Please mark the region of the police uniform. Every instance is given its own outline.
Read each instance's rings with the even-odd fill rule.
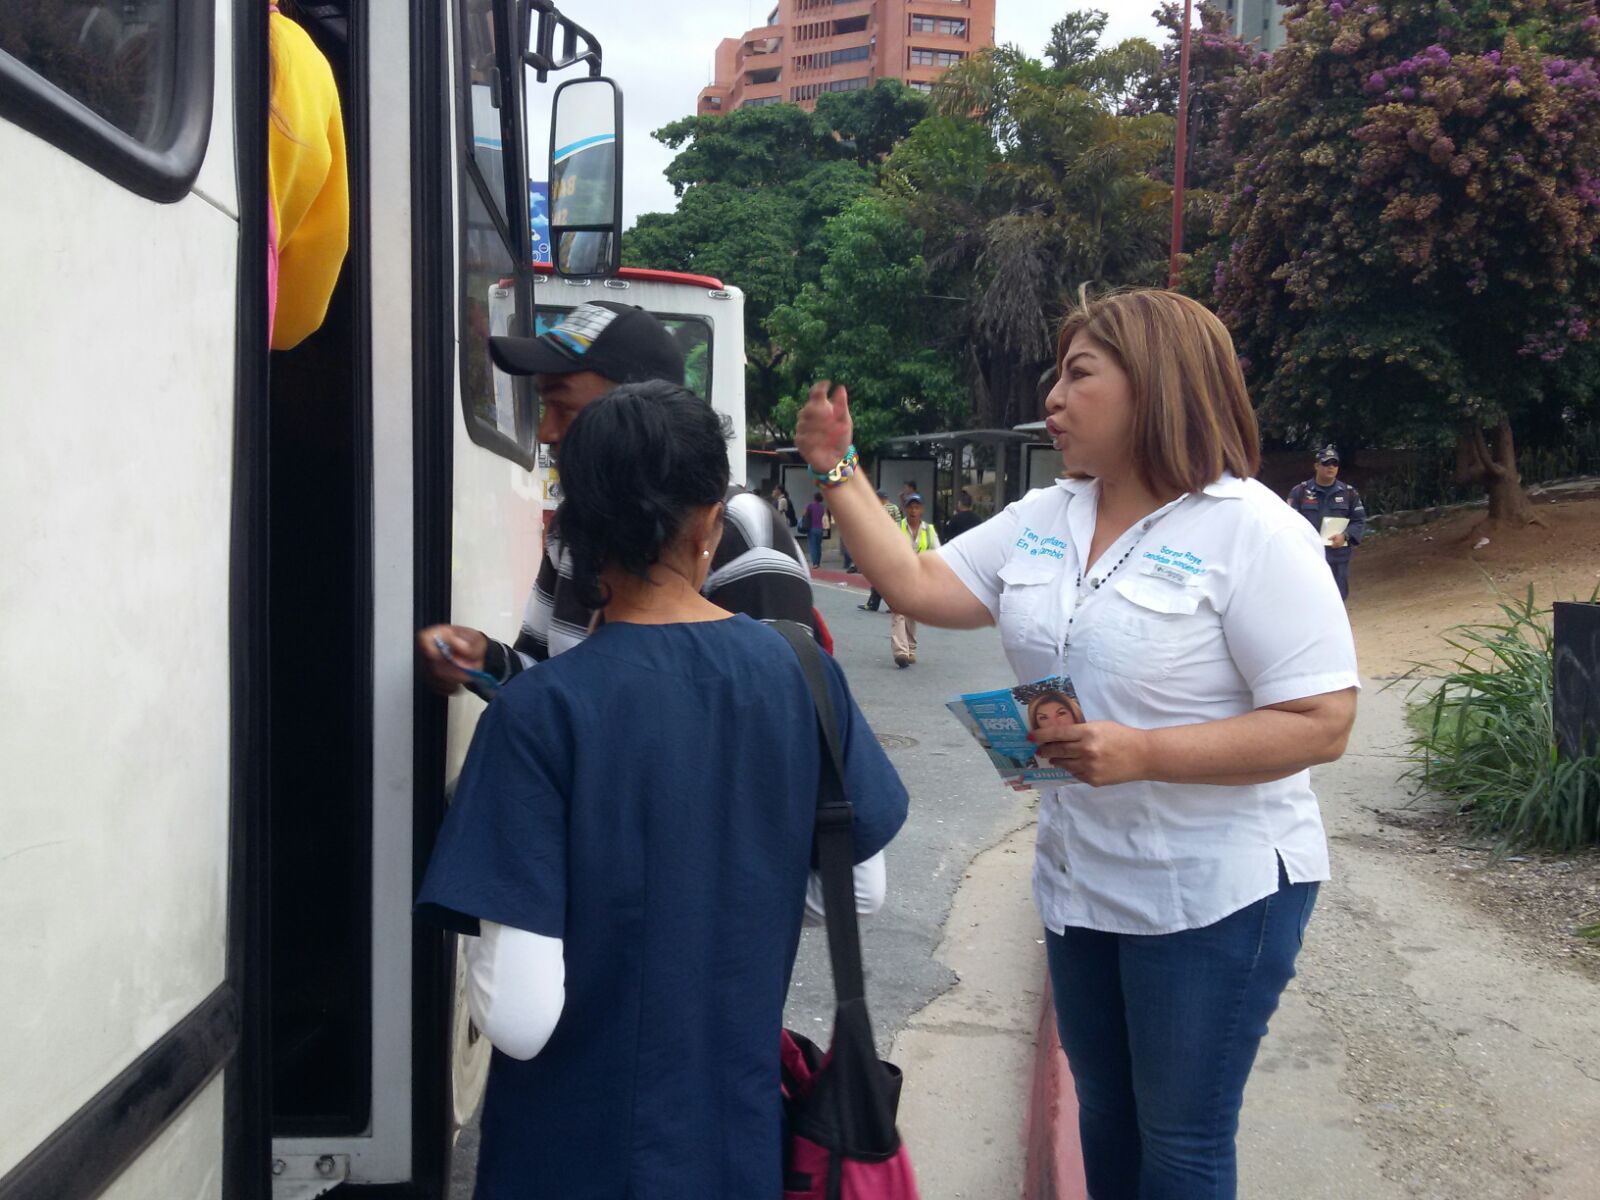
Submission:
[[[1347,518],[1349,523],[1344,532],[1347,544],[1342,547],[1325,546],[1325,555],[1342,597],[1347,599],[1349,590],[1349,566],[1353,547],[1359,544],[1364,534],[1366,512],[1357,491],[1347,483],[1337,480],[1325,490],[1313,478],[1295,485],[1288,495],[1288,504],[1302,514],[1320,534],[1323,520],[1328,517]]]

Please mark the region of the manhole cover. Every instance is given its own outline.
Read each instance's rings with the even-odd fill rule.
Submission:
[[[901,749],[913,747],[918,744],[916,739],[904,735],[886,734],[878,734],[877,739],[884,749]]]

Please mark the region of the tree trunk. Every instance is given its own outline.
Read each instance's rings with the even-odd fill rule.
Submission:
[[[1485,488],[1489,503],[1486,524],[1520,526],[1542,524],[1522,485],[1516,459],[1514,435],[1508,418],[1502,417],[1493,431],[1492,443],[1481,426],[1474,425],[1459,435],[1456,448],[1456,478],[1458,483],[1479,485]]]
[[[970,392],[973,400],[972,407],[973,427],[981,428],[990,426],[993,406],[993,394],[983,360],[973,343],[968,343],[968,371]]]

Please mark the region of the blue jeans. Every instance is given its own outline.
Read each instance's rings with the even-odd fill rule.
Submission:
[[[1235,1140],[1245,1084],[1269,1019],[1290,979],[1318,891],[1317,883],[1290,884],[1280,862],[1277,892],[1209,926],[1165,935],[1121,935],[1069,927],[1061,934],[1047,933],[1047,952],[1060,1036],[1074,1078],[1088,1191],[1091,1200],[1234,1200],[1237,1178]]]
[[[811,565],[815,567],[820,566],[824,531],[819,527],[812,527],[807,533]]]

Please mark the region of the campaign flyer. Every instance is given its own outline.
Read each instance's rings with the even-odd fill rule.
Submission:
[[[1084,722],[1085,718],[1070,677],[1054,676],[1014,687],[959,696],[946,703],[950,711],[970,732],[989,757],[1004,783],[1016,789],[1055,786],[1074,781],[1071,773],[1037,759],[1030,733],[1064,724]]]

